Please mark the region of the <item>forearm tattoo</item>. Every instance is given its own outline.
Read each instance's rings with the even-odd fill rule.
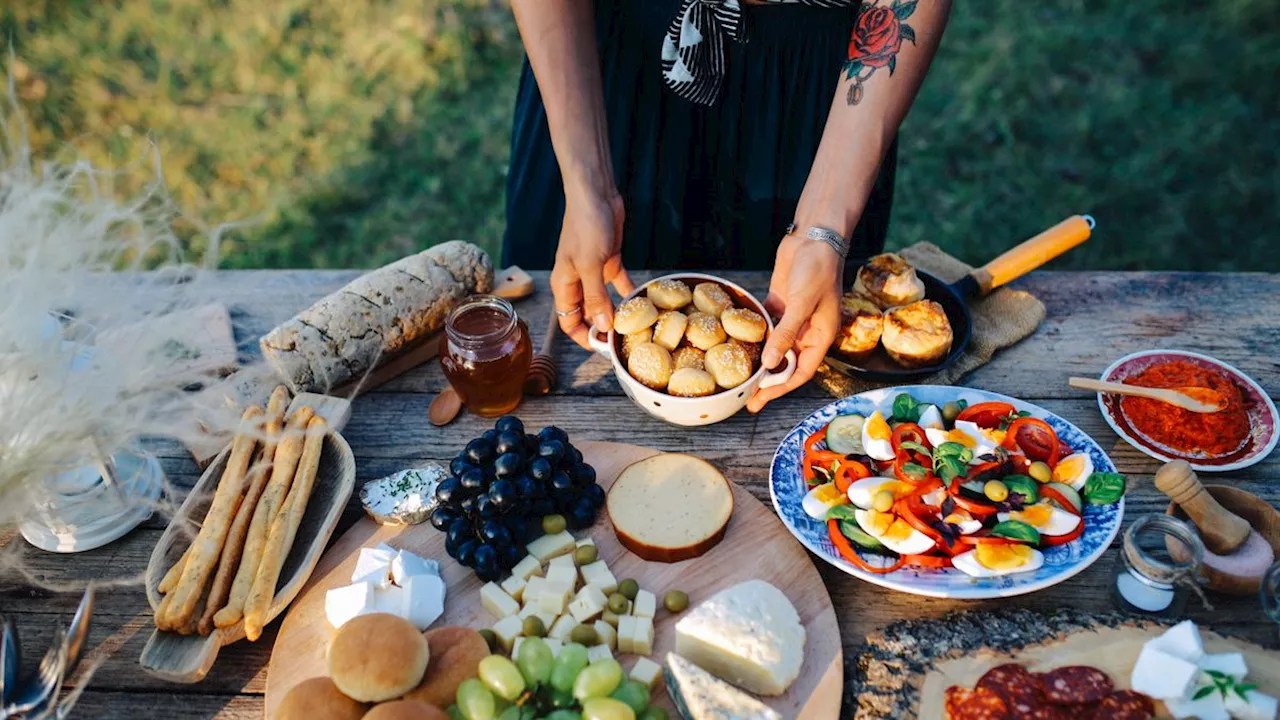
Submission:
[[[848,105],[857,105],[863,99],[865,82],[881,68],[887,68],[890,75],[895,72],[898,54],[904,41],[916,43],[915,31],[906,22],[915,11],[918,0],[891,0],[886,4],[880,4],[880,0],[867,0],[860,8],[853,31],[844,68],[847,79],[851,81],[847,96]]]

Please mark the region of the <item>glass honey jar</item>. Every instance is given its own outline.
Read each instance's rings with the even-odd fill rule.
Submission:
[[[511,412],[520,403],[523,386],[532,357],[532,346],[527,327],[507,301],[494,296],[480,295],[469,298],[452,311],[446,321],[446,345],[441,356],[442,367],[452,386],[470,411],[484,417],[497,417]]]

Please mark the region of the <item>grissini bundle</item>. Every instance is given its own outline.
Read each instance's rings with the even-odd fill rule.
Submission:
[[[167,595],[176,587],[181,578],[184,569],[191,551],[192,542],[187,548],[179,559],[166,573],[158,585],[157,589],[159,593]]]
[[[215,613],[224,606],[229,596],[233,579],[240,562],[250,521],[265,487],[268,477],[268,470],[272,462],[289,400],[288,390],[282,385],[275,389],[268,401],[262,447],[249,474],[248,488],[237,510],[228,535],[205,607],[198,624],[198,633],[206,636],[213,632]]]
[[[175,597],[166,614],[157,613],[156,624],[159,629],[179,630],[192,619],[197,604],[218,561],[234,515],[243,494],[246,472],[255,447],[258,427],[263,411],[261,407],[249,407],[243,414],[239,430],[233,441],[229,459],[199,533],[193,543],[180,580],[171,594]]]
[[[315,483],[327,431],[327,424],[323,417],[314,417],[308,422],[305,443],[295,480],[285,503],[273,521],[260,565],[244,609],[246,637],[251,641],[257,641],[266,623],[270,605],[283,564],[292,545]]]
[[[292,414],[274,454],[270,479],[253,512],[242,555],[226,606],[215,613],[214,620],[215,626],[220,628],[232,626],[242,619],[246,600],[253,585],[262,556],[271,524],[289,492],[303,449],[307,426],[315,411],[309,406],[301,406]]]

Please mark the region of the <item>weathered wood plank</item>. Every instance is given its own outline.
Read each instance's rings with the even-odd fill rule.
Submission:
[[[123,692],[87,690],[71,715],[77,718],[97,718],[102,719],[172,717],[199,719],[216,717],[225,720],[261,720],[263,716],[263,697],[256,695],[212,694],[201,695],[178,692]]]

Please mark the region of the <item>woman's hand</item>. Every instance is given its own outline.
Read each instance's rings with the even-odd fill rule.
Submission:
[[[797,235],[788,235],[779,246],[766,305],[768,312],[781,319],[769,337],[762,355],[762,364],[771,370],[781,362],[786,351],[794,348],[798,357],[795,372],[785,384],[757,391],[750,399],[747,406],[751,412],[757,412],[769,402],[804,384],[813,376],[826,354],[839,329],[843,262],[834,249],[822,242]]]
[[[625,295],[633,291],[634,287],[622,265],[621,254],[624,207],[621,196],[614,190],[608,193],[566,193],[566,207],[554,267],[549,278],[561,329],[578,344],[589,350],[589,326],[593,322],[600,331],[611,330],[613,307],[606,285],[611,283],[620,294]]]

